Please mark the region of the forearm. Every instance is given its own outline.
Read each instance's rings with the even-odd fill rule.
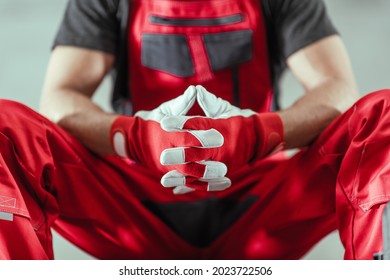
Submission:
[[[113,151],[110,139],[110,129],[113,122],[117,115],[110,113],[104,111],[94,103],[90,98],[72,90],[62,89],[55,92],[51,92],[50,95],[43,96],[40,108],[41,113],[60,126],[76,138],[81,143],[94,152],[100,154],[113,154]]]
[[[302,97],[296,101],[293,105],[286,109],[278,112],[282,120],[284,128],[284,139],[286,143],[286,149],[306,146],[312,142],[334,119],[350,107],[358,99],[358,94],[353,82],[333,79],[329,80],[314,88],[309,91]]]
[[[71,134],[81,143],[94,152],[101,154],[113,154],[109,136],[111,125],[116,116],[110,113],[105,112],[92,101],[93,95],[103,79],[110,70],[114,62],[114,55],[98,51],[81,48],[66,46],[57,46],[53,51],[49,62],[41,97],[40,112],[49,119],[62,127]]]

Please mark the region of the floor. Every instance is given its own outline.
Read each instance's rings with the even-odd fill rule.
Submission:
[[[0,98],[17,100],[35,109],[38,109],[38,102],[47,62],[49,57],[53,37],[56,31],[66,4],[66,0],[16,0],[0,0]],[[338,28],[349,51],[358,84],[362,95],[382,88],[390,88],[390,15],[390,1],[386,0],[325,0],[331,17]],[[343,250],[336,231],[323,240],[304,257],[304,259],[343,259]],[[54,233],[54,246],[56,259],[91,259],[92,257],[79,250]],[[288,72],[284,78],[282,87],[284,95],[282,101],[283,106],[288,106],[303,91]],[[108,109],[108,93],[110,84],[107,80],[100,88],[95,98],[98,103]]]

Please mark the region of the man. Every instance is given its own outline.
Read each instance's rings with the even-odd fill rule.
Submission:
[[[390,192],[382,179],[387,173],[385,155],[381,151],[387,148],[386,138],[388,90],[369,95],[343,114],[356,101],[358,96],[347,54],[339,36],[328,19],[322,1],[271,1],[245,0],[183,1],[71,0],[55,42],[42,95],[41,113],[57,125],[19,104],[1,101],[1,203],[0,258],[53,258],[50,229],[52,227],[73,243],[98,258],[109,259],[298,259],[329,232],[338,229],[346,250],[345,258],[370,259],[383,250],[381,221]],[[306,93],[289,108],[280,111],[277,101],[277,84],[286,64],[302,85]],[[90,99],[104,77],[113,69],[115,78],[113,103],[116,113],[104,112]],[[303,148],[300,152],[288,160],[277,151],[283,148]]]

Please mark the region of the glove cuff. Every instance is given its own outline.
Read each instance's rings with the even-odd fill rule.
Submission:
[[[110,132],[110,138],[112,147],[116,155],[121,156],[119,157],[129,158],[132,156],[131,155],[128,143],[128,133],[130,130],[133,124],[133,117],[123,116],[118,116],[114,121],[111,127]]]
[[[271,112],[264,113],[258,114],[258,118],[260,122],[261,126],[260,132],[262,135],[260,139],[264,139],[263,143],[260,144],[259,150],[257,158],[261,158],[267,155],[273,154],[280,151],[285,147],[285,143],[283,142],[284,138],[284,134],[283,123],[278,113]]]

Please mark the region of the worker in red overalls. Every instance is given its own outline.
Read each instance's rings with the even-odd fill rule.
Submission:
[[[389,147],[387,138],[389,121],[388,106],[390,90],[383,90],[369,94],[359,100],[349,60],[341,39],[328,17],[322,0],[200,0],[196,1],[152,0],[70,0],[54,44],[42,96],[41,115],[18,103],[2,100],[0,106],[0,259],[54,259],[51,232],[52,228],[80,248],[100,259],[296,259],[301,257],[328,233],[338,229],[344,246],[346,259],[389,258],[388,234],[382,225],[388,223],[390,188],[387,184]],[[301,83],[305,94],[287,109],[281,109],[278,103],[280,77],[287,66]],[[113,74],[113,112],[105,112],[93,102],[92,95],[109,71]],[[279,150],[300,149],[293,157],[287,157]]]

